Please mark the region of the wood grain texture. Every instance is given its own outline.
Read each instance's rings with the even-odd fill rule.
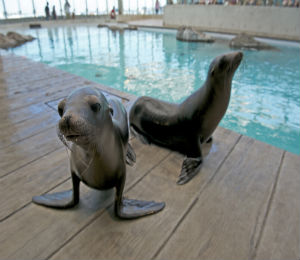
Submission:
[[[0,177],[10,173],[19,168],[57,149],[62,147],[62,144],[58,138],[56,132],[56,126],[36,135],[32,136],[12,145],[6,147],[0,150],[0,159],[1,157],[0,166]]]
[[[300,259],[300,211],[299,207],[300,189],[300,161],[299,156],[286,152],[279,175],[277,187],[275,191],[274,196],[261,240],[257,250],[256,259],[268,259],[279,260],[284,259],[289,260],[296,259]]]
[[[0,104],[0,108],[2,112],[0,115],[0,120],[1,122],[0,127],[0,131],[9,127],[10,127],[39,115],[49,112],[51,110],[47,105],[42,102],[34,104],[18,109],[14,110],[11,110],[7,108],[1,103]]]
[[[279,167],[283,152],[278,149],[246,137],[242,138],[220,169],[216,176],[203,192],[201,192],[195,205],[189,214],[179,226],[164,248],[159,253],[156,259],[247,259],[252,257],[255,244],[259,238],[265,216],[272,191],[276,181],[276,173]]]
[[[31,118],[17,123],[13,123],[4,128],[1,129],[0,136],[0,149],[5,147],[21,141],[29,137],[33,136],[46,130],[50,128],[55,128],[59,120],[59,114],[53,110],[46,113],[42,113],[38,114]]]
[[[180,171],[181,165],[184,157],[174,152],[156,167],[135,187],[125,196],[132,198],[136,198],[148,200],[165,201],[167,206],[163,211],[155,215],[133,221],[121,222],[117,222],[110,217],[111,212],[106,212],[86,228],[64,247],[53,256],[53,259],[68,259],[77,258],[100,259],[150,259],[164,242],[173,230],[189,208],[196,195],[214,176],[215,171],[238,140],[239,136],[227,130],[220,128],[215,135],[215,144],[211,153],[205,158],[203,167],[199,175],[187,184],[182,186],[177,185],[176,181]],[[94,249],[102,247],[100,251]],[[89,243],[85,242],[88,237]],[[80,246],[84,243],[84,247]]]
[[[27,204],[31,202],[33,196],[42,194],[56,186],[70,177],[68,158],[67,152],[65,148],[61,148],[31,163],[0,179],[0,195],[1,199],[0,210],[0,221],[2,220]]]

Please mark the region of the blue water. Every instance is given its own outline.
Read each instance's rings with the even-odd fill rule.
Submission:
[[[34,35],[38,39],[12,50],[15,54],[22,55],[34,60],[42,62],[99,83],[140,96],[147,95],[172,102],[180,102],[202,85],[205,80],[209,65],[216,56],[231,51],[227,43],[220,43],[208,44],[180,42],[175,39],[175,34],[141,31],[113,32],[105,28],[85,27],[54,27],[49,29],[44,29],[21,31],[19,32]],[[226,114],[221,122],[221,126],[300,155],[300,66],[299,47],[285,47],[277,45],[278,51],[258,51],[250,50],[244,51],[244,58],[234,77],[230,104]]]

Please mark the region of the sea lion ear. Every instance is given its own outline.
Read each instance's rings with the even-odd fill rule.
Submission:
[[[63,115],[66,102],[66,98],[62,100],[61,100],[59,104],[58,105],[58,112],[61,118],[62,116]]]
[[[210,75],[213,76],[214,76],[215,72],[215,67],[213,67],[210,71]]]
[[[114,112],[112,107],[109,105],[109,111],[112,116],[113,116]]]

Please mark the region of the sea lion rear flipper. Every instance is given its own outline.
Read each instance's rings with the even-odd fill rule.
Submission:
[[[131,145],[130,144],[129,142],[127,145],[126,161],[127,164],[131,166],[133,166],[135,164],[136,160],[136,155]]]
[[[122,201],[121,205],[119,205],[119,208],[117,214],[120,218],[128,219],[137,218],[148,215],[156,213],[160,211],[165,207],[165,203],[164,202],[146,201],[130,199],[123,198]]]
[[[72,190],[63,191],[50,194],[46,194],[39,196],[35,196],[32,198],[32,202],[47,207],[62,209],[70,208],[73,207],[79,203],[79,187],[80,181],[78,177],[74,174],[72,174],[72,178],[73,188]]]
[[[195,175],[197,175],[201,167],[202,163],[202,157],[194,158],[187,157],[183,162],[181,171],[177,184],[181,185],[186,183],[192,179]]]

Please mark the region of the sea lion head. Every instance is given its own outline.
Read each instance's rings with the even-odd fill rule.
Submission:
[[[241,52],[233,52],[216,57],[211,64],[208,72],[207,79],[208,80],[213,83],[213,85],[218,87],[225,86],[231,86],[231,82],[235,72],[240,64],[243,57],[243,53]]]
[[[61,101],[58,105],[58,112],[61,118],[58,124],[58,134],[62,142],[66,144],[65,140],[70,141],[78,145],[88,145],[94,142],[101,133],[103,129],[112,123],[111,114],[112,113],[108,103],[104,95],[96,89],[88,87],[86,87],[74,91],[66,98]]]

